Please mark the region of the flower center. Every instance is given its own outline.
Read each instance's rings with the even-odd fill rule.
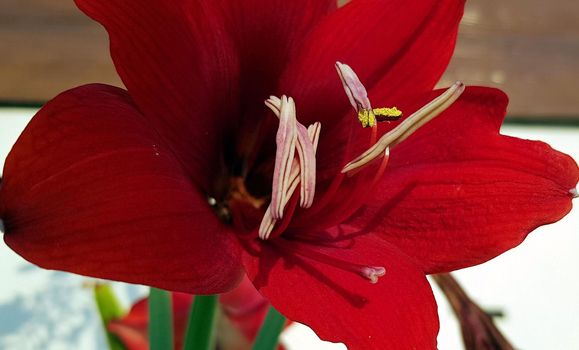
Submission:
[[[366,151],[344,166],[331,182],[322,196],[314,201],[316,182],[316,152],[320,135],[321,125],[318,121],[307,127],[298,122],[295,103],[293,99],[284,95],[280,98],[272,96],[264,102],[271,109],[279,120],[279,124],[276,136],[276,149],[270,203],[261,220],[258,232],[259,239],[265,240],[281,252],[330,265],[336,268],[355,273],[375,284],[386,271],[384,267],[359,264],[339,259],[308,243],[302,242],[302,238],[317,241],[314,233],[340,224],[352,215],[364,202],[369,193],[366,188],[371,188],[379,181],[387,167],[390,149],[404,140],[420,127],[440,114],[454,102],[464,90],[464,85],[458,82],[438,97],[407,118],[396,127],[377,140],[377,122],[395,120],[402,118],[402,112],[395,107],[387,108],[372,108],[365,88],[353,70],[347,65],[337,62],[336,68],[347,96],[362,126],[371,128],[369,147]],[[263,200],[253,198],[245,189],[242,179],[239,183],[234,183],[236,201],[242,201],[255,208],[261,207]],[[296,221],[292,219],[298,204],[307,211],[302,211]],[[291,225],[292,231],[288,231],[287,239],[273,239],[282,235]],[[294,230],[299,228],[302,236],[291,236]],[[376,159],[382,159],[378,167],[370,166]],[[366,169],[375,169],[375,172],[362,171]]]
[[[300,221],[314,221],[307,226],[319,227],[341,223],[353,214],[363,203],[369,191],[363,189],[371,188],[377,183],[386,169],[389,156],[390,148],[400,143],[422,126],[440,114],[456,101],[466,87],[459,81],[442,94],[407,118],[391,131],[385,134],[377,141],[377,122],[398,119],[403,113],[395,107],[389,108],[372,108],[366,89],[356,74],[348,65],[337,62],[336,68],[345,92],[363,127],[371,127],[370,144],[368,149],[343,167],[340,174],[336,176],[322,197],[313,202],[315,192],[316,170],[315,156],[321,125],[317,122],[307,128],[297,121],[295,104],[292,98],[284,96],[280,98],[271,96],[265,103],[279,119],[279,126],[276,138],[277,145],[273,178],[271,201],[264,215],[259,228],[259,237],[264,240],[281,235],[289,225],[297,205],[298,196],[293,194],[300,184],[299,200],[302,208],[314,207],[300,215]],[[325,215],[332,221],[317,220],[316,215],[326,207],[330,202],[334,203],[330,211],[332,215]],[[383,159],[374,174],[360,171],[378,159]],[[350,193],[335,205],[336,193]],[[343,189],[344,174],[354,179],[348,183],[347,189]]]

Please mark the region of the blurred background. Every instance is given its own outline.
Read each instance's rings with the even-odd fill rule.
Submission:
[[[509,115],[503,133],[546,141],[579,160],[579,3],[571,0],[555,0],[548,2],[536,0],[468,0],[455,55],[440,85],[447,86],[457,79],[469,84],[499,87],[510,95]],[[106,34],[103,29],[79,12],[70,0],[2,0],[0,7],[0,40],[2,51],[0,58],[0,166],[13,143],[37,107],[60,92],[85,83],[100,82],[122,86],[110,61]],[[458,272],[457,277],[466,289],[483,307],[504,312],[496,322],[518,349],[579,349],[579,281],[575,269],[579,264],[579,236],[579,214],[576,210],[561,222],[538,230],[518,248],[486,264]],[[87,279],[62,273],[41,270],[25,262],[0,242],[0,349],[101,349],[105,346],[89,290],[81,287]],[[458,327],[444,298],[438,298],[441,317],[440,350],[462,349]],[[316,336],[302,326],[289,329],[284,338],[290,349],[332,349],[340,346],[313,342]],[[118,284],[116,288],[126,304],[147,292],[145,288]]]
[[[571,0],[555,0],[548,2],[537,0],[468,0],[455,54],[447,73],[441,83],[446,86],[458,79],[468,84],[494,86],[505,90],[511,98],[510,109],[511,118],[528,118],[571,119],[579,113],[578,83],[579,67],[579,3]],[[78,11],[71,0],[2,0],[0,7],[0,41],[2,48],[0,59],[0,102],[42,102],[69,88],[91,82],[100,82],[122,86],[111,64],[105,30]]]

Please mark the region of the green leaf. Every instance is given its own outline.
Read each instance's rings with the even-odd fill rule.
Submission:
[[[253,348],[253,350],[275,350],[278,344],[279,340],[279,336],[284,327],[286,320],[284,316],[280,313],[271,305],[268,313],[256,338]]]
[[[194,297],[194,301],[189,315],[189,319],[185,336],[184,350],[213,350],[215,347],[215,328],[217,317],[218,295],[207,295],[209,296],[199,295]]]
[[[173,323],[171,297],[170,293],[156,288],[150,288],[149,303],[149,342],[151,350],[168,350],[174,348],[173,335]]]
[[[99,312],[103,327],[105,331],[108,344],[111,350],[125,350],[125,347],[117,336],[108,331],[107,325],[110,321],[122,318],[125,314],[125,311],[121,305],[112,288],[109,284],[96,284],[94,287],[94,297]]]

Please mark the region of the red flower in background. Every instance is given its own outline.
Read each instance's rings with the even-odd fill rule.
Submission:
[[[128,90],[94,84],[67,91],[48,103],[33,119],[7,158],[0,196],[0,215],[6,227],[5,242],[23,257],[43,267],[198,294],[223,292],[232,289],[245,271],[261,293],[286,317],[309,325],[325,340],[345,342],[350,349],[435,349],[438,324],[436,305],[424,273],[444,272],[482,263],[521,243],[528,233],[538,226],[557,221],[569,211],[579,172],[575,161],[544,144],[499,135],[507,103],[506,95],[495,89],[470,87],[437,118],[421,127],[390,151],[388,162],[372,163],[348,177],[341,169],[378,138],[389,134],[442,92],[432,90],[451,57],[464,2],[459,0],[356,0],[337,10],[335,0],[264,1],[154,0],[122,0],[111,2],[76,0],[80,8],[109,31],[113,61]],[[358,126],[333,67],[337,60],[352,65],[376,105],[395,105],[406,114],[402,122],[383,123],[369,131]],[[276,151],[277,119],[262,105],[270,94],[291,96],[295,102],[270,100],[268,105],[280,115],[280,136],[277,143],[289,148]],[[272,197],[273,231],[266,241],[258,237],[259,226]],[[306,166],[315,154],[315,172]],[[274,169],[285,169],[282,178]]]
[[[269,304],[255,289],[246,277],[234,290],[221,295],[219,311],[226,317],[220,317],[216,343],[220,350],[232,350],[251,349],[251,345],[256,336],[268,310]],[[148,328],[149,324],[148,299],[146,298],[135,303],[131,308],[128,314],[121,319],[109,321],[107,329],[118,337],[128,350],[149,350]],[[188,294],[180,293],[172,293],[173,328],[174,332],[175,349],[182,349],[190,310],[194,297]]]

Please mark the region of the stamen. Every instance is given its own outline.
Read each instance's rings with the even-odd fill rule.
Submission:
[[[390,108],[377,108],[373,109],[373,112],[377,120],[377,121],[381,121],[396,120],[402,117],[403,113],[398,108],[394,107]]]
[[[270,203],[260,225],[259,231],[259,237],[264,240],[268,239],[272,232],[274,227],[278,220],[274,219],[271,214],[271,203]],[[290,177],[290,184],[282,206],[284,210],[297,186],[300,183],[299,168],[294,162],[294,166],[292,169],[292,174]],[[317,122],[308,127],[308,135],[312,141],[314,152],[316,151],[321,127],[321,123]]]
[[[282,204],[285,199],[286,191],[288,187],[289,179],[294,158],[295,146],[297,138],[296,116],[295,105],[291,97],[282,96],[279,111],[279,126],[276,138],[276,142],[277,146],[273,181],[272,190],[272,218],[279,219],[283,217],[283,206]]]
[[[353,108],[357,111],[364,109],[368,111],[372,110],[370,102],[367,95],[367,92],[364,86],[361,82],[356,74],[351,67],[347,65],[340,62],[336,62],[336,67],[337,71],[349,100]]]
[[[376,117],[372,109],[368,109],[362,108],[358,110],[358,118],[363,128],[370,127],[375,127],[376,125]]]
[[[294,145],[297,150],[299,162],[291,162],[291,168],[283,177],[284,181],[280,184],[276,177],[281,177],[277,169],[282,167],[278,162],[278,156],[280,145],[278,142],[276,154],[276,161],[272,194],[272,200],[265,213],[258,232],[261,239],[267,239],[270,235],[274,227],[278,220],[283,218],[283,213],[285,208],[297,187],[301,182],[300,193],[300,205],[304,208],[308,208],[312,205],[315,192],[316,168],[315,154],[317,147],[321,128],[321,124],[317,122],[311,125],[307,128],[297,121],[295,117],[295,104],[291,98],[270,96],[265,102],[266,106],[269,107],[280,120],[280,130],[285,106],[282,102],[287,98],[288,104],[292,106],[293,119],[296,136],[296,141]],[[274,199],[274,193],[277,191],[283,191]],[[278,136],[280,131],[278,128]]]
[[[271,109],[278,118],[279,118],[281,105],[281,99],[276,96],[271,95],[265,102],[266,106]]]
[[[280,221],[276,221],[275,229],[272,229],[265,237],[266,240],[270,237],[279,237],[287,228],[291,222],[294,213],[297,206],[298,196],[294,194],[288,202],[288,206],[283,219]]]
[[[280,249],[285,250],[289,250],[296,255],[297,255],[332,266],[339,269],[355,273],[362,277],[367,279],[374,284],[378,282],[378,278],[384,276],[386,272],[385,268],[381,266],[372,266],[354,263],[343,260],[324,253],[317,249],[313,249],[308,245],[290,241],[285,241],[281,244],[272,240],[272,244],[273,244]]]
[[[266,211],[260,225],[258,233],[259,236],[262,240],[266,240],[269,236],[276,222],[276,220],[272,218],[271,211],[271,203],[266,210]]]
[[[315,152],[318,143],[321,124],[317,122],[311,125],[308,129],[296,120],[297,142],[297,148],[299,160],[299,168],[292,167],[292,170],[289,179],[290,184],[294,182],[293,177],[299,174],[301,182],[300,195],[300,206],[303,208],[308,208],[312,205],[315,192],[315,180],[316,169]],[[281,100],[275,96],[272,96],[264,103],[279,117],[281,109]],[[287,199],[293,194],[293,190],[290,190]],[[311,135],[309,128],[312,128]]]
[[[314,151],[317,150],[318,143],[319,141],[319,137],[321,129],[321,123],[319,122],[314,122],[316,123],[310,125],[308,128],[308,135],[313,145]]]
[[[297,149],[300,162],[300,167],[299,171],[301,184],[300,189],[300,206],[303,208],[308,208],[312,206],[315,190],[315,182],[316,166],[315,153],[313,147],[312,140],[310,140],[307,129],[303,125],[298,123],[297,125],[298,137]]]
[[[346,173],[353,170],[364,166],[374,160],[382,156],[386,148],[394,146],[400,143],[422,126],[440,114],[453,104],[460,96],[465,88],[463,82],[457,82],[446,91],[406,119],[398,126],[380,138],[380,140],[362,154],[348,164],[342,169],[342,173]]]
[[[352,68],[349,66],[340,62],[336,62],[336,68],[344,89],[352,106],[357,113],[358,119],[363,127],[376,127],[376,121],[395,120],[402,116],[402,112],[395,107],[391,108],[382,108],[372,109],[367,93],[367,91]]]
[[[578,192],[577,188],[572,188],[574,189],[569,190],[569,192],[573,198],[579,198],[579,190]]]

